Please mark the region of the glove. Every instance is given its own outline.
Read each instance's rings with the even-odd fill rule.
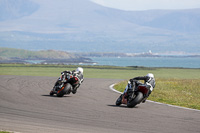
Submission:
[[[137,82],[137,80],[131,79],[130,80],[131,83],[136,82]]]

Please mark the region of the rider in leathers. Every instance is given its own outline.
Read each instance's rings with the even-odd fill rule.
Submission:
[[[84,79],[83,74],[83,68],[79,67],[77,69],[72,71],[67,71],[69,70],[61,72],[62,76],[63,77],[58,79],[61,80],[61,83],[65,83],[66,81],[66,76],[68,72],[69,74],[77,77],[79,82],[78,84],[72,85],[72,93],[75,94],[77,90],[78,87],[80,86]],[[61,88],[62,88],[63,84],[62,84],[58,87]],[[54,91],[56,91],[55,89]]]
[[[139,80],[144,80],[144,84],[146,84],[150,86],[150,88],[147,95],[145,100],[142,102],[145,102],[148,97],[151,93],[155,87],[155,79],[153,74],[152,73],[148,73],[146,76],[136,77],[132,79],[131,78],[128,82],[128,84],[125,89],[122,95],[122,103],[126,104],[127,102],[127,92],[130,90],[135,90],[133,89],[137,88],[138,84],[139,85],[143,83],[139,82]]]

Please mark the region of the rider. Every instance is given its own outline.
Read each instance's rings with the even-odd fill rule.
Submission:
[[[125,89],[122,95],[122,103],[127,103],[127,98],[126,100],[127,96],[127,92],[130,90],[134,90],[133,89],[137,88],[138,85],[143,84],[137,80],[144,80],[144,84],[149,85],[150,87],[149,91],[147,95],[147,99],[148,97],[151,93],[155,87],[155,79],[153,74],[151,73],[149,73],[145,76],[137,77],[133,78],[128,81],[128,84]],[[144,102],[147,100],[145,99],[143,102]]]
[[[62,83],[66,82],[66,76],[68,72],[69,74],[77,77],[79,81],[79,83],[78,84],[72,85],[72,93],[75,94],[77,90],[78,87],[80,86],[84,79],[83,74],[83,68],[81,67],[76,68],[78,69],[71,71],[67,71],[69,70],[61,72],[62,75],[62,79],[60,79]]]

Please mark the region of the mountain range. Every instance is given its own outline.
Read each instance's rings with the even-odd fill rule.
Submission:
[[[127,11],[105,7],[97,4],[89,0],[14,0],[0,0],[0,47],[4,47],[17,48],[31,50],[46,50],[50,49],[74,52],[117,52],[126,53],[143,52],[150,51],[160,53],[168,51],[173,51],[191,53],[199,53],[200,47],[200,9],[174,10],[157,10],[135,11]]]

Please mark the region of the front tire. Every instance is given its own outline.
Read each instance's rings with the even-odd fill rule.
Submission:
[[[69,84],[67,84],[63,87],[57,92],[57,97],[63,97],[65,94],[69,94],[71,91],[71,86],[72,88],[71,84],[67,83]]]
[[[50,96],[53,96],[54,95],[53,91],[50,91]]]
[[[120,96],[116,101],[116,106],[120,106],[122,104],[121,100],[122,102],[122,95],[120,95]]]
[[[137,92],[137,93],[135,97],[135,98],[132,99],[127,102],[127,107],[133,108],[134,107],[142,101],[143,99],[144,98],[142,93],[141,92]]]

